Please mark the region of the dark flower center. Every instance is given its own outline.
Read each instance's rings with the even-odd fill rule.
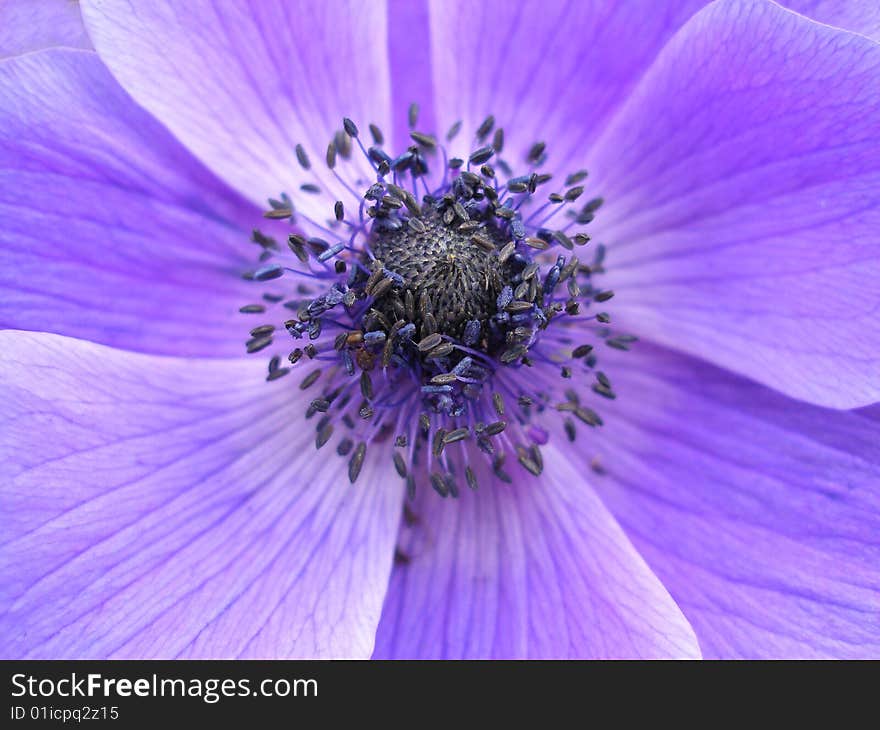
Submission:
[[[460,479],[474,489],[481,479],[512,481],[505,459],[511,455],[527,473],[538,476],[544,469],[540,446],[547,441],[552,419],[561,417],[567,439],[576,438],[576,421],[593,428],[603,423],[586,401],[587,395],[616,398],[608,377],[598,369],[593,341],[624,350],[636,338],[612,332],[607,313],[587,311],[614,295],[595,286],[594,277],[603,271],[604,248],[597,246],[591,264],[583,264],[573,251],[591,240],[581,228],[590,222],[603,201],[598,197],[580,204],[586,171],[568,174],[562,189],[545,196],[540,192],[554,177],[540,170],[547,156],[543,142],[535,143],[520,159],[503,157],[504,135],[490,116],[478,129],[468,159],[449,159],[435,137],[412,130],[412,146],[395,158],[384,151],[382,132],[370,125],[374,145],[366,148],[353,121],[346,119],[327,149],[326,165],[352,198],[329,203],[334,217],[319,222],[297,211],[289,195],[271,201],[267,218],[288,219],[295,227],[287,243],[299,262],[295,267],[274,262],[281,252],[273,237],[254,231],[262,265],[245,277],[266,284],[283,276],[296,280],[295,288],[263,293],[264,303],[243,306],[242,312],[259,313],[278,302],[289,312],[283,326],[296,343],[288,355],[289,367],[276,355],[270,360],[267,380],[277,380],[305,362],[315,362],[298,387],[317,391],[304,416],[315,419],[316,445],[319,449],[336,439],[336,452],[348,460],[348,476],[353,483],[361,472],[369,444],[386,442],[393,466],[412,494],[422,480],[443,496],[458,496]],[[374,170],[373,180],[357,180],[361,193],[336,172],[337,161],[349,159],[356,145]],[[275,344],[276,326],[266,323],[251,329],[246,350],[256,353]],[[305,148],[297,146],[297,158],[306,172],[312,169]],[[300,186],[304,194],[322,193],[321,186],[310,182]],[[513,165],[526,165],[525,174],[514,174]],[[449,141],[459,130],[456,124],[446,137]]]
[[[496,251],[505,244],[504,235],[492,222],[484,220],[480,211],[472,210],[476,216],[473,220],[462,206],[459,211],[468,217],[461,220],[452,206],[445,206],[453,215],[445,214],[443,204],[429,203],[404,226],[396,230],[380,230],[374,234],[371,248],[377,262],[403,279],[403,285],[391,287],[376,299],[376,308],[392,321],[404,319],[415,323],[419,338],[436,333],[460,338],[467,322],[476,321],[482,329],[496,310],[497,297],[505,283],[509,283],[509,273],[499,261]],[[473,224],[463,231],[456,225],[465,222]]]

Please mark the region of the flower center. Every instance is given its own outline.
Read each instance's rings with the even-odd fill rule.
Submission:
[[[413,145],[395,158],[384,151],[381,131],[370,125],[374,145],[365,147],[356,125],[347,118],[327,149],[326,166],[350,198],[327,202],[333,217],[324,223],[297,210],[287,194],[271,201],[267,217],[293,223],[287,244],[299,262],[291,267],[275,261],[281,249],[272,237],[255,230],[262,265],[244,276],[265,285],[285,276],[296,284],[263,295],[264,303],[243,306],[242,312],[259,313],[279,303],[289,312],[283,327],[296,342],[283,367],[280,354],[271,357],[267,380],[274,381],[312,360],[318,365],[305,374],[298,387],[318,391],[305,412],[306,419],[317,418],[315,443],[321,449],[335,438],[337,453],[347,459],[350,481],[358,479],[370,444],[382,446],[412,495],[422,481],[443,496],[458,496],[460,479],[473,489],[483,480],[512,481],[505,460],[514,458],[526,473],[537,476],[544,470],[540,448],[561,415],[564,435],[574,441],[578,422],[591,428],[602,424],[586,397],[616,398],[608,377],[598,369],[593,341],[624,350],[636,338],[612,332],[607,313],[589,311],[614,295],[595,286],[594,277],[603,271],[604,248],[596,247],[591,264],[582,263],[573,251],[591,240],[583,230],[603,203],[599,197],[580,204],[586,171],[569,174],[562,189],[545,195],[540,192],[554,177],[539,170],[547,158],[544,143],[535,143],[520,160],[503,158],[504,135],[490,116],[478,129],[468,159],[449,158],[434,136],[412,130]],[[339,159],[349,160],[356,145],[373,170],[373,180],[343,178],[336,169]],[[276,344],[276,326],[266,323],[251,329],[246,350],[256,353]],[[297,146],[297,157],[305,172],[313,169],[305,148]],[[300,190],[309,196],[323,192],[321,185],[305,182]],[[514,164],[525,164],[525,174],[513,174]]]
[[[481,211],[472,207],[473,219],[464,207],[441,201],[424,204],[418,214],[410,218],[405,226],[390,230],[382,229],[375,233],[371,248],[378,266],[402,278],[402,284],[397,285],[394,279],[386,291],[376,298],[376,308],[393,322],[403,318],[415,324],[420,338],[436,333],[460,338],[467,323],[476,322],[482,330],[496,310],[496,300],[504,284],[510,281],[509,271],[500,261],[496,253],[506,242],[503,234],[491,220],[485,220]]]

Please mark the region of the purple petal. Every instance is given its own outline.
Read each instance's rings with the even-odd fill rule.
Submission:
[[[486,479],[478,492],[467,492],[458,500],[443,500],[424,485],[413,509],[417,523],[402,527],[398,558],[377,635],[375,658],[510,658],[699,657],[697,643],[687,621],[584,480],[584,474],[571,466],[567,453],[549,445],[544,450],[547,470],[539,481],[527,476],[508,486]]]
[[[101,57],[131,95],[164,124],[207,165],[238,190],[259,204],[285,190],[291,194],[298,209],[321,221],[332,215],[332,200],[347,195],[323,164],[327,145],[347,115],[365,131],[370,122],[389,128],[390,93],[387,54],[386,10],[384,3],[347,0],[320,2],[280,0],[229,0],[223,3],[158,1],[141,3],[88,0],[82,3],[87,27]],[[299,193],[292,186],[314,181],[331,191],[330,205],[323,196]],[[301,142],[311,159],[311,170],[305,173],[299,165],[294,150]],[[359,171],[370,170],[363,155],[356,154]]]
[[[706,657],[876,657],[880,651],[880,465],[880,411],[877,407],[844,413],[798,402],[700,361],[642,344],[606,366],[619,398],[602,411],[606,427],[579,436],[576,452],[585,466],[597,454],[605,474],[592,480],[601,497],[691,621]]]
[[[458,118],[464,123],[452,150],[467,157],[477,126],[491,113],[505,130],[505,156],[515,167],[521,164],[528,148],[539,139],[547,142],[548,161],[563,176],[588,163],[586,149],[666,42],[705,0],[676,0],[664,3],[662,11],[648,13],[640,3],[613,3],[605,1],[525,0],[514,3],[504,0],[476,2],[433,0],[431,7],[431,47],[438,122],[442,133]]]
[[[829,25],[859,33],[880,42],[880,3],[868,0],[785,0],[781,4],[812,19]]]
[[[866,38],[812,22],[764,0],[727,0],[701,11],[667,46],[597,145],[598,188],[607,202],[596,219],[596,234],[609,244],[609,282],[617,292],[621,321],[656,341],[697,355],[801,399],[833,407],[854,407],[880,399],[880,239],[880,46]]]
[[[260,213],[214,178],[120,89],[93,52],[55,49],[4,60],[0,68],[0,327],[58,332],[124,348],[157,353],[221,356],[241,353],[249,322],[237,309],[262,294],[240,276],[253,265],[256,246],[249,243],[250,225],[261,222]]]
[[[408,109],[413,102],[420,108],[416,128],[431,133],[437,131],[437,121],[435,112],[430,52],[426,52],[431,43],[430,10],[428,0],[388,0],[388,46],[391,87],[395,152],[402,152],[412,143],[407,122]]]
[[[367,657],[370,653],[390,570],[401,500],[399,488],[364,472],[355,489],[348,485],[342,459],[316,459],[313,445],[314,431],[300,420],[305,398],[293,375],[265,384],[261,365],[241,360],[186,360],[127,353],[51,334],[8,332],[0,334],[3,421],[0,425],[0,516],[4,524],[0,561],[0,655],[7,657]]]
[[[4,0],[0,5],[0,58],[17,55],[55,46],[64,46],[91,49],[91,43],[85,31],[77,2],[68,0]]]

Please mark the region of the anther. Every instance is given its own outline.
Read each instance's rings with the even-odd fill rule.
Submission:
[[[365,442],[360,442],[355,449],[353,454],[349,462],[348,473],[350,483],[354,484],[360,474],[364,461],[367,447]]]
[[[358,128],[354,122],[347,117],[343,119],[343,126],[345,131],[350,137],[354,138],[358,138]]]
[[[387,444],[396,474],[406,481],[408,498],[413,499],[418,475],[444,496],[458,497],[460,483],[477,489],[476,471],[467,460],[482,451],[496,480],[510,482],[509,463],[538,477],[545,466],[538,444],[546,443],[547,433],[539,419],[560,416],[568,440],[576,439],[576,420],[595,428],[603,421],[570,390],[559,405],[549,381],[576,383],[575,376],[592,372],[596,380],[583,386],[606,399],[617,398],[609,378],[598,368],[595,344],[572,342],[573,329],[551,329],[557,316],[574,326],[582,309],[591,309],[579,320],[611,349],[627,350],[635,337],[611,332],[609,314],[589,307],[612,299],[614,292],[599,285],[597,276],[604,272],[605,247],[596,245],[589,265],[569,253],[591,241],[583,227],[592,221],[603,200],[594,196],[584,204],[586,170],[567,174],[563,187],[548,196],[537,191],[554,176],[538,168],[547,160],[545,142],[536,142],[526,153],[527,168],[514,171],[501,155],[506,137],[491,114],[476,128],[472,149],[463,158],[448,159],[432,129],[418,130],[419,108],[413,103],[406,112],[411,144],[397,154],[385,150],[382,129],[369,123],[369,143],[365,144],[354,121],[346,117],[328,145],[325,161],[332,171],[359,150],[375,172],[374,179],[361,183],[357,201],[328,200],[328,215],[313,223],[284,192],[270,202],[265,217],[286,221],[327,238],[290,233],[287,240],[293,266],[282,264],[277,241],[255,229],[250,239],[259,246],[259,265],[241,276],[256,283],[294,280],[295,293],[260,292],[264,303],[243,305],[241,313],[265,313],[270,305],[281,304],[284,329],[273,324],[248,325],[247,352],[267,351],[286,332],[301,344],[286,355],[271,353],[266,380],[280,379],[305,359],[320,359],[322,367],[306,373],[298,387],[312,390],[305,416],[315,420],[315,446],[322,449],[337,431],[345,434],[334,450],[348,461],[348,477],[353,484],[361,474],[369,442]],[[303,144],[294,148],[298,165],[307,172],[312,166]],[[301,183],[296,194],[325,194],[315,182]],[[463,127],[457,121],[445,136],[451,141]],[[440,175],[429,175],[431,165],[446,164]],[[502,389],[515,399],[505,404]]]

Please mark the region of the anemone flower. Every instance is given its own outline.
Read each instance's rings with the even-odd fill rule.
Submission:
[[[880,11],[876,2],[733,0],[404,2],[85,0],[4,3],[0,12],[0,307],[2,376],[0,630],[3,657],[66,657],[862,657],[880,655],[880,326]]]

